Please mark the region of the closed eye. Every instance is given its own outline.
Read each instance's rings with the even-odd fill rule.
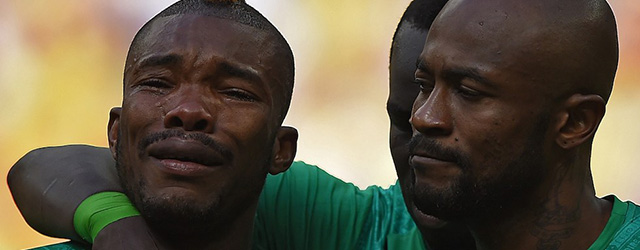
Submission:
[[[463,97],[469,99],[475,99],[480,97],[481,95],[481,93],[479,91],[475,90],[463,85],[460,85],[457,89],[458,93]]]
[[[154,88],[169,88],[171,87],[170,84],[164,81],[157,79],[150,79],[144,81],[137,85],[144,86]]]
[[[432,92],[434,88],[434,84],[430,81],[428,81],[425,79],[420,78],[416,78],[415,80],[414,78],[414,83],[418,85],[420,87],[420,91],[428,94]]]
[[[159,79],[153,78],[155,79],[150,79],[144,80],[132,86],[132,87],[135,92],[140,91],[145,91],[157,94],[162,94],[166,93],[172,89],[174,85],[169,82]]]
[[[256,102],[260,100],[256,97],[256,96],[249,92],[244,90],[238,89],[229,89],[221,91],[221,93],[233,99],[246,102]]]

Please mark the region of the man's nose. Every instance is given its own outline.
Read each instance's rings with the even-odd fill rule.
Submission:
[[[166,128],[182,128],[186,131],[198,131],[208,133],[212,133],[214,129],[214,123],[215,123],[212,107],[207,107],[212,105],[207,105],[200,95],[200,93],[195,93],[190,95],[183,95],[177,98],[179,99],[175,106],[166,113],[164,120],[164,124]]]
[[[450,134],[452,132],[453,124],[451,113],[451,105],[449,96],[446,89],[441,88],[437,88],[429,93],[420,93],[414,104],[414,110],[410,121],[415,130],[424,135],[429,136],[442,136]]]

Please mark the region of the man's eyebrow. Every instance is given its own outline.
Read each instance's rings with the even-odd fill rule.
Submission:
[[[485,77],[476,69],[474,68],[463,67],[459,68],[455,68],[447,69],[444,72],[444,76],[447,78],[469,78],[474,80],[480,83],[490,86],[495,86],[495,84],[491,81]]]
[[[182,61],[182,57],[180,55],[174,54],[167,54],[165,55],[156,55],[148,57],[145,58],[141,60],[138,67],[140,68],[151,67],[161,66],[174,65],[179,63]]]
[[[262,79],[254,69],[248,68],[239,67],[230,63],[226,62],[222,62],[219,66],[219,70],[229,75],[230,76],[239,78],[247,80],[250,82],[256,82],[254,83],[262,82]]]

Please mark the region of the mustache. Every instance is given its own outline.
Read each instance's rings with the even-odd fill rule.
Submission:
[[[457,150],[450,148],[444,146],[433,139],[427,138],[419,134],[412,137],[408,144],[410,154],[413,155],[420,153],[425,153],[433,157],[453,162],[459,166],[463,168],[469,166],[469,162],[467,157],[462,153]]]
[[[138,145],[138,151],[142,156],[144,153],[146,148],[150,145],[154,143],[172,138],[179,138],[184,140],[188,140],[197,141],[217,152],[221,155],[226,159],[230,161],[234,160],[234,153],[225,146],[203,133],[199,132],[187,133],[181,130],[174,129],[172,130],[166,130],[150,134],[142,138]]]

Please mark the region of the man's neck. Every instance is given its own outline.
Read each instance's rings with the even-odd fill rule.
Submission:
[[[435,250],[446,250],[450,249],[463,250],[476,250],[474,239],[466,227],[458,224],[449,223],[441,228],[427,228],[418,226],[422,234],[423,240],[428,249]]]
[[[219,249],[223,250],[228,249],[251,249],[251,240],[255,215],[255,208],[249,209],[234,220],[227,223],[221,223],[225,225],[215,225],[209,230],[196,231],[192,230],[181,230],[185,226],[175,228],[175,230],[157,230],[151,229],[151,233],[161,249]]]
[[[476,246],[478,250],[485,249],[587,249],[597,239],[608,221],[613,203],[596,197],[590,172],[576,175],[570,171],[555,173],[556,178],[543,185],[542,189],[530,196],[524,197],[503,208],[492,216],[477,219],[469,224],[470,230],[476,241]]]

